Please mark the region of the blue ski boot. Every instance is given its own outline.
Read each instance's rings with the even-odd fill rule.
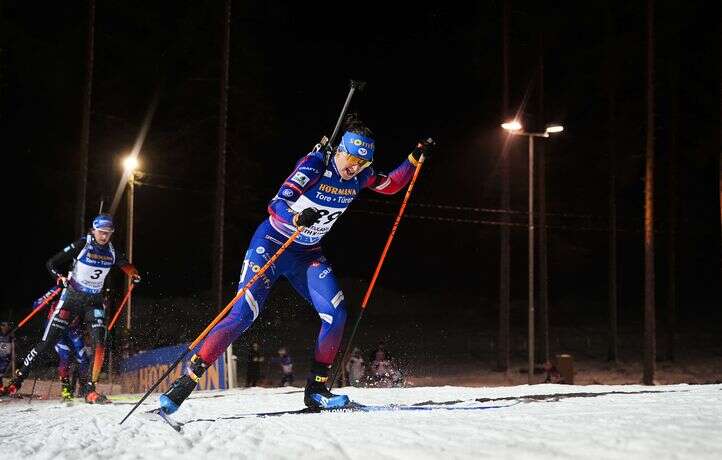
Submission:
[[[312,366],[311,374],[307,380],[305,389],[304,402],[307,407],[314,410],[323,410],[343,408],[351,403],[347,395],[336,395],[330,392],[326,386],[328,379],[328,366],[321,363],[315,362]]]
[[[176,380],[165,393],[160,396],[160,408],[166,414],[171,414],[175,412],[195,388],[200,379],[209,365],[196,355],[192,356],[187,373]]]

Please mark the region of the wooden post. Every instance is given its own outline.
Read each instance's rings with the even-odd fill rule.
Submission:
[[[655,292],[655,262],[654,239],[654,167],[655,163],[654,124],[654,0],[648,0],[647,6],[647,106],[646,141],[645,184],[644,196],[645,200],[645,210],[644,214],[645,228],[644,235],[645,257],[645,285],[644,324],[643,383],[647,385],[654,385],[656,356]]]

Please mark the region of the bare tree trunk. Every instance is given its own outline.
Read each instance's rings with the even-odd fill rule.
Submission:
[[[497,369],[501,371],[508,371],[510,363],[510,341],[509,337],[510,329],[510,230],[508,213],[504,213],[500,230],[501,245],[500,258],[500,288],[499,311],[499,324],[497,354]],[[508,46],[509,24],[510,0],[505,0],[503,4],[502,45],[503,90],[502,95],[502,119],[508,116],[509,110],[509,51]],[[501,196],[501,209],[510,210],[510,180],[508,151],[502,139],[501,172],[502,191]],[[503,139],[507,138],[508,134],[503,134]]]
[[[668,205],[668,228],[667,241],[668,263],[668,273],[667,290],[668,288],[666,330],[667,354],[666,358],[671,361],[675,360],[675,352],[677,325],[677,252],[678,206],[678,145],[679,103],[679,42],[681,38],[678,27],[672,26],[676,28],[671,47],[671,57],[668,61],[670,84],[669,148],[668,185],[669,200]]]
[[[548,281],[547,248],[546,196],[546,143],[540,142],[537,158],[538,163],[539,225],[539,319],[540,358],[542,362],[550,361],[549,338]],[[539,108],[539,128],[543,129],[546,122],[544,111],[544,47],[543,34],[540,32],[539,47]]]
[[[213,288],[215,294],[216,306],[220,309],[224,306],[223,277],[224,255],[224,229],[226,174],[226,138],[227,118],[229,67],[231,0],[225,0],[222,28],[222,38],[221,61],[219,115],[218,134],[218,154],[216,184],[216,199],[214,245]]]
[[[618,305],[617,242],[616,168],[616,90],[617,86],[616,75],[617,64],[616,57],[616,35],[614,19],[614,13],[610,4],[607,9],[607,60],[606,64],[608,97],[608,134],[607,134],[609,154],[609,271],[608,281],[609,301],[609,337],[607,359],[612,362],[618,362]]]
[[[645,182],[645,213],[644,217],[645,223],[645,293],[644,324],[643,383],[647,385],[654,385],[656,352],[655,327],[655,263],[654,240],[654,162],[655,155],[654,132],[654,32],[654,0],[648,0],[647,5],[647,110],[646,149]]]
[[[88,18],[86,52],[86,67],[82,106],[82,112],[80,140],[79,147],[79,176],[77,192],[75,233],[82,236],[86,227],[85,216],[86,206],[89,140],[93,72],[94,64],[94,44],[95,0],[89,0],[88,5]]]

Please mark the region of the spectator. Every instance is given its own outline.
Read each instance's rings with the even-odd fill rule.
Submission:
[[[9,322],[2,322],[0,325],[0,387],[2,387],[2,378],[5,374],[7,370],[11,367],[13,336],[11,333],[11,326]]]
[[[254,342],[249,351],[247,363],[247,372],[246,387],[257,386],[261,375],[261,364],[264,360],[264,358],[260,352],[258,343]]]
[[[348,378],[348,384],[355,386],[360,386],[364,378],[365,372],[364,362],[360,348],[354,348],[350,357],[346,364],[345,368]]]
[[[279,385],[283,387],[287,386],[291,386],[293,383],[293,365],[292,360],[285,347],[281,347],[278,351],[279,356],[278,361],[281,367],[282,377]]]
[[[383,340],[379,340],[376,347],[370,354],[368,360],[369,363],[373,363],[376,359],[377,354],[378,352],[382,352],[387,360],[391,360],[391,357],[385,346],[385,344]]]
[[[546,361],[543,368],[546,373],[544,383],[564,383],[558,370],[550,361]]]
[[[375,353],[374,359],[371,364],[371,380],[376,386],[385,387],[399,386],[403,385],[403,380],[400,372],[395,367],[392,362],[388,357],[383,349],[377,349]]]

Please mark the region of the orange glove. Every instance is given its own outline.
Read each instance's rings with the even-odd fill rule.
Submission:
[[[128,264],[121,267],[121,268],[126,274],[126,275],[132,279],[133,283],[137,283],[136,284],[140,282],[141,278],[138,271],[135,266],[131,264]]]

